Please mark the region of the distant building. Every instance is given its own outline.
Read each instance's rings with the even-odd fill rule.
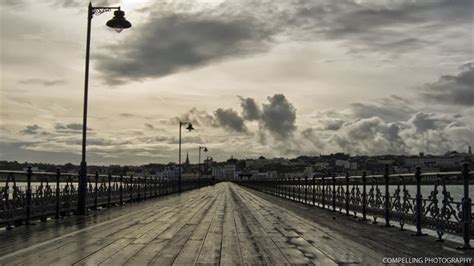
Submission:
[[[234,164],[225,164],[223,168],[224,179],[229,180],[234,180],[236,177],[236,165]]]
[[[460,167],[465,159],[462,157],[452,156],[423,156],[416,157],[409,157],[405,158],[405,165],[410,168],[418,167],[427,168],[433,168],[435,169],[440,167],[444,167],[448,168],[453,167]]]

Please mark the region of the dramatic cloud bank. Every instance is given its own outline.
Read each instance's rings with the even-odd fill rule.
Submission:
[[[435,82],[426,86],[423,96],[436,103],[442,104],[463,106],[466,107],[474,107],[474,64],[472,63],[461,66],[461,72],[456,75],[445,75]]]
[[[439,36],[448,32],[454,27],[472,33],[472,18],[473,2],[469,0],[397,1],[329,1],[300,1],[252,2],[226,1],[212,7],[185,2],[155,4],[148,7],[151,12],[146,21],[132,33],[132,38],[110,47],[115,53],[102,53],[98,58],[97,70],[101,71],[106,82],[110,84],[122,84],[127,82],[160,77],[207,65],[214,62],[265,52],[282,40],[315,41],[332,40],[337,41],[346,48],[348,54],[374,53],[387,60],[434,46],[435,41],[439,47],[453,45],[449,37],[439,40]],[[467,54],[471,53],[472,40],[464,39],[456,46]]]
[[[268,38],[268,34],[262,26],[257,26],[258,21],[253,18],[235,18],[207,17],[200,15],[174,14],[163,16],[158,14],[152,16],[150,20],[138,31],[130,42],[112,48],[118,52],[112,55],[102,54],[99,58],[98,68],[102,71],[110,84],[118,84],[126,81],[123,79],[138,80],[153,77],[159,77],[208,64],[229,57],[239,56],[257,52],[265,48],[263,42]]]
[[[224,110],[220,108],[215,111],[215,115],[216,119],[220,126],[239,132],[247,132],[247,128],[244,124],[244,122],[243,118],[238,115],[238,113],[231,109]]]

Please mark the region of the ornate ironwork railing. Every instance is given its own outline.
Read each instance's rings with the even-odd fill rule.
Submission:
[[[62,173],[58,169],[56,173],[46,172],[34,172],[29,167],[26,172],[18,171],[6,171],[0,170],[0,227],[5,225],[7,229],[24,224],[29,224],[33,220],[38,219],[45,222],[48,218],[58,218],[75,213],[77,209],[77,194],[78,174]],[[88,181],[86,205],[90,210],[133,202],[178,192],[178,179],[151,177],[142,177],[107,175],[100,175],[96,173],[87,176]],[[183,179],[181,183],[182,191],[210,185],[212,181],[209,177],[198,179]]]
[[[469,164],[465,163],[461,172],[422,173],[421,168],[417,168],[415,174],[389,174],[387,166],[383,175],[372,175],[352,176],[348,174],[344,176],[302,177],[295,178],[257,179],[241,180],[236,183],[287,199],[358,217],[365,222],[369,215],[375,224],[380,219],[384,219],[384,226],[391,226],[391,222],[397,222],[402,230],[405,224],[412,224],[416,229],[415,236],[423,236],[422,229],[427,228],[436,231],[438,236],[438,241],[442,241],[445,234],[457,235],[463,237],[464,244],[463,249],[470,249],[470,239],[474,237],[474,230],[472,220],[472,202],[469,190],[473,176],[469,169]]]

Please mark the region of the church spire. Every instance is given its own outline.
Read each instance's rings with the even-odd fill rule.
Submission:
[[[189,152],[187,152],[186,161],[185,160],[185,165],[190,165],[189,156]]]

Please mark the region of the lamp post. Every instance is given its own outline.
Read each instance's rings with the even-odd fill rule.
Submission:
[[[195,130],[190,122],[185,122],[179,121],[179,156],[178,175],[178,192],[181,192],[181,130],[182,126],[188,124],[188,125],[186,128],[189,132],[193,130]]]
[[[88,94],[89,72],[90,42],[91,36],[91,22],[94,15],[99,15],[112,10],[116,10],[114,13],[114,17],[106,23],[107,26],[114,29],[118,32],[131,27],[131,23],[125,19],[125,13],[118,7],[93,7],[91,3],[89,3],[88,10],[88,16],[86,48],[85,69],[84,92],[83,126],[82,143],[82,157],[80,169],[78,199],[78,208],[77,213],[80,215],[86,215],[86,200],[87,178],[86,148],[87,119]]]
[[[208,151],[207,147],[201,146],[199,146],[199,159],[198,163],[199,169],[198,186],[200,187],[201,178],[202,174],[201,159],[201,151],[202,149],[205,153],[206,152]]]

